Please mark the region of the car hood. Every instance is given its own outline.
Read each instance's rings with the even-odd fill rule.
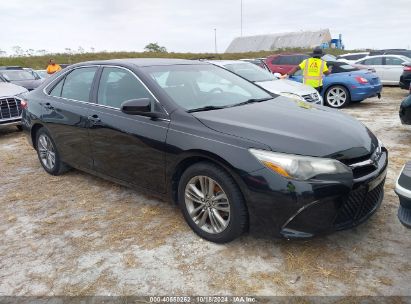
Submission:
[[[281,80],[276,80],[260,82],[256,82],[256,84],[262,87],[268,91],[276,94],[285,93],[291,93],[296,94],[301,96],[318,92],[315,89],[309,86],[293,81],[285,79],[279,79]]]
[[[5,97],[9,97],[17,95],[22,93],[26,93],[27,91],[25,88],[11,83],[0,82],[0,98]]]
[[[193,113],[194,116],[206,126],[216,131],[258,142],[270,147],[273,151],[294,154],[321,157],[330,157],[338,159],[347,159],[360,157],[370,154],[378,145],[378,140],[363,124],[351,117],[336,110],[303,102],[296,101],[285,97],[278,97],[273,100],[217,110]]]
[[[39,86],[43,81],[42,79],[37,79],[39,80],[26,80],[12,81],[12,83],[23,87],[30,91],[31,90],[33,90]]]

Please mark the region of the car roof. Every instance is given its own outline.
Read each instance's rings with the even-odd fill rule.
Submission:
[[[339,55],[337,56],[342,57],[353,55],[359,55],[368,54],[371,52],[357,52],[353,53],[347,53]]]
[[[0,66],[0,70],[23,70],[23,68],[19,66]]]
[[[253,64],[244,60],[208,60],[207,62],[218,65],[235,64],[235,63],[248,64]]]
[[[373,58],[380,57],[393,57],[402,59],[407,60],[409,60],[409,58],[403,55],[389,54],[383,54],[379,55],[367,56],[361,59],[359,59],[359,61],[361,60]]]
[[[111,65],[109,64],[116,65],[121,64],[134,65],[138,67],[155,66],[179,65],[189,65],[202,64],[206,64],[205,62],[197,60],[176,59],[160,58],[128,58],[124,59],[114,59],[108,60],[92,61],[77,63],[72,66],[87,65]]]

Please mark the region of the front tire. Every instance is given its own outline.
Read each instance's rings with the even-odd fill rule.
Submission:
[[[69,170],[69,166],[65,164],[65,163],[61,161],[59,153],[55,144],[51,136],[47,130],[43,127],[37,131],[36,136],[36,148],[38,156],[40,163],[46,172],[50,174],[55,176],[60,175],[64,173]]]
[[[329,88],[328,88],[325,94],[325,101],[328,106],[334,108],[342,108],[346,106],[351,102],[350,95],[349,91],[344,87],[342,86],[336,85]]]
[[[185,219],[194,232],[206,240],[217,243],[225,243],[233,240],[245,232],[248,227],[248,214],[245,202],[242,194],[238,186],[231,176],[224,170],[217,165],[207,162],[200,162],[188,168],[183,174],[180,180],[178,192],[179,204]]]

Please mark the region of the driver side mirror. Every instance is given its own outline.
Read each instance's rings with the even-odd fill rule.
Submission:
[[[141,98],[137,99],[133,99],[124,101],[121,105],[121,111],[126,114],[135,115],[146,115],[147,113],[151,113],[151,100],[148,98]]]
[[[166,118],[167,116],[168,115],[158,112],[153,112],[152,109],[152,105],[153,101],[149,98],[139,98],[137,99],[133,99],[124,101],[121,105],[121,111],[126,114],[133,115],[138,115],[145,116],[153,118]]]

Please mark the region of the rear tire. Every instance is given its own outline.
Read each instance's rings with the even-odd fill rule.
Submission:
[[[189,167],[183,174],[179,182],[178,193],[178,200],[185,219],[194,232],[206,240],[217,243],[224,243],[229,242],[238,237],[246,231],[248,227],[248,213],[243,196],[238,186],[231,176],[224,170],[220,167],[210,162],[200,162]]]
[[[60,175],[64,173],[70,169],[68,165],[61,161],[59,153],[55,144],[51,136],[47,130],[43,127],[37,131],[36,136],[36,148],[38,156],[40,163],[46,172],[50,174],[55,176]]]
[[[346,106],[351,102],[350,95],[349,91],[344,87],[339,85],[334,85],[327,89],[327,90],[324,96],[326,105],[333,108],[342,108]]]

